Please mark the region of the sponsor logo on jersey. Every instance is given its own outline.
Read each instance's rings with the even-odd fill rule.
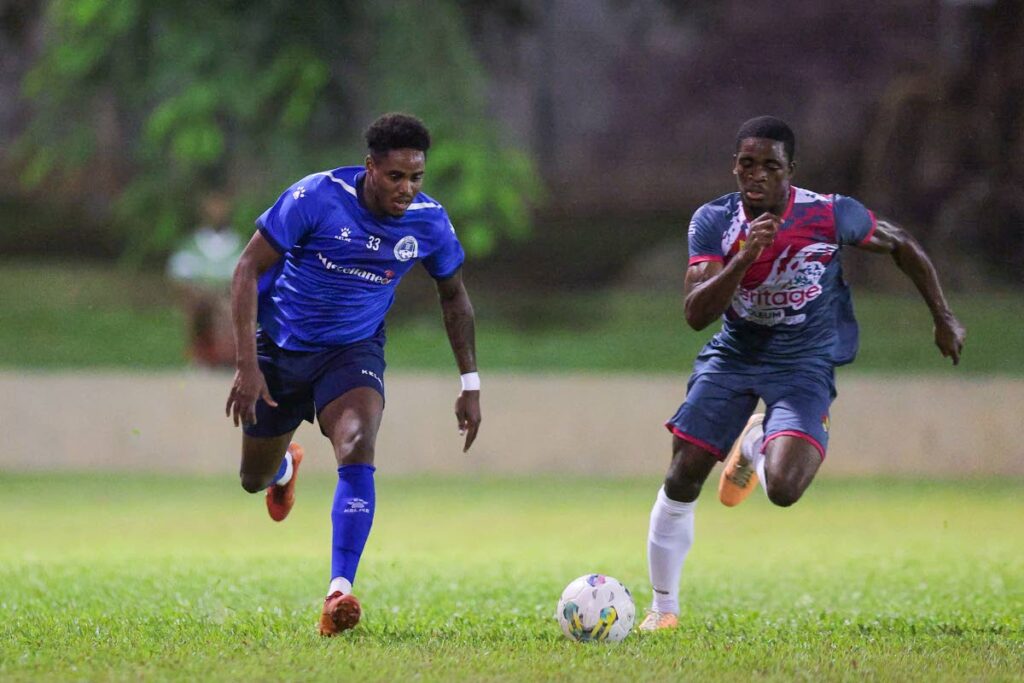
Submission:
[[[334,239],[342,241],[351,242],[351,238],[352,228],[347,225],[340,230],[339,234],[334,236]]]
[[[833,244],[823,243],[812,243],[790,256],[791,247],[787,245],[775,260],[770,273],[760,285],[752,289],[740,288],[733,299],[733,308],[740,317],[755,323],[770,326],[781,324],[800,324],[806,320],[806,314],[795,313],[822,294],[823,288],[819,283],[837,247]]]
[[[320,251],[316,255],[324,267],[327,270],[357,277],[374,284],[387,285],[393,281],[393,277],[385,277],[360,268],[343,266],[335,263],[326,258]]]
[[[296,189],[296,190],[292,192],[293,200],[297,200],[305,196],[305,189],[302,185]]]
[[[362,369],[361,372],[362,375],[366,375],[371,377],[374,379],[383,387],[383,382],[381,378],[374,372],[372,370]]]
[[[412,236],[406,236],[399,239],[394,248],[394,257],[400,261],[405,262],[418,257],[418,241]]]

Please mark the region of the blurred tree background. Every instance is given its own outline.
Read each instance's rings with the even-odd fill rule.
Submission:
[[[240,232],[287,184],[313,170],[361,162],[361,130],[383,110],[408,110],[427,120],[436,137],[427,190],[447,204],[470,251],[495,281],[526,287],[607,285],[635,279],[683,249],[681,228],[696,205],[731,189],[727,170],[735,126],[749,116],[770,111],[791,121],[798,133],[799,184],[858,196],[875,209],[906,223],[931,245],[956,288],[1017,285],[1024,266],[1024,179],[1018,159],[1024,151],[1024,5],[1021,0],[904,0],[888,2],[788,0],[753,22],[740,0],[700,4],[667,0],[503,0],[246,2],[182,0],[7,0],[0,14],[2,163],[7,179],[0,184],[0,247],[4,252],[117,256],[131,265],[163,257],[176,238],[195,224],[197,197],[207,188],[226,188],[236,199],[235,219]],[[874,282],[887,283],[889,268],[853,264]]]
[[[430,123],[438,144],[431,154],[430,190],[452,206],[467,251],[486,255],[500,237],[525,235],[529,218],[527,200],[537,186],[529,157],[501,141],[486,111],[485,76],[473,50],[456,2],[405,3],[398,13],[389,4],[316,0],[307,3],[134,0],[54,0],[46,4],[21,3],[21,31],[41,31],[40,49],[23,75],[22,90],[30,116],[7,158],[19,170],[22,190],[36,196],[84,204],[90,219],[104,225],[102,239],[131,264],[166,254],[178,237],[195,225],[198,199],[205,191],[226,190],[235,198],[235,222],[244,230],[281,189],[309,172],[362,161],[361,131],[380,111],[410,110]]]
[[[734,188],[729,168],[739,122],[767,112],[787,119],[797,132],[797,184],[817,191],[850,194],[909,227],[934,257],[949,290],[1018,293],[1024,269],[1024,75],[1024,0],[784,0],[752,17],[748,3],[623,0],[311,0],[300,4],[274,0],[3,0],[0,7],[0,250],[12,285],[31,280],[13,261],[118,264],[124,278],[159,269],[177,240],[196,226],[202,197],[218,189],[234,198],[234,227],[243,237],[252,233],[254,219],[286,186],[309,172],[363,162],[362,131],[380,112],[403,109],[424,118],[434,135],[425,190],[445,204],[471,257],[469,276],[484,307],[515,327],[595,326],[596,296],[629,291],[675,309],[686,260],[685,227],[697,206]],[[913,288],[886,259],[849,253],[844,268],[859,289],[914,296]],[[398,316],[417,310],[432,297],[429,287],[404,287],[398,301]],[[554,290],[568,297],[579,305],[547,305]]]

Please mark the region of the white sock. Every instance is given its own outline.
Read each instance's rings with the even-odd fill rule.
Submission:
[[[768,490],[765,469],[765,457],[763,453],[760,453],[759,457],[755,465],[759,481],[767,495]]]
[[[741,445],[741,452],[744,457],[753,464],[762,488],[767,492],[767,486],[764,469],[765,455],[763,451],[764,432],[763,425],[757,425],[747,432]]]
[[[339,591],[344,595],[352,594],[352,585],[350,581],[344,577],[338,576],[331,580],[327,595],[332,595],[334,592]]]
[[[284,459],[286,465],[286,469],[283,475],[274,482],[275,485],[281,486],[287,484],[293,476],[294,470],[291,452],[286,452]]]
[[[694,509],[697,502],[680,502],[669,499],[662,486],[651,511],[648,541],[649,575],[653,591],[652,610],[679,614],[679,583],[683,564],[693,542],[694,532]]]

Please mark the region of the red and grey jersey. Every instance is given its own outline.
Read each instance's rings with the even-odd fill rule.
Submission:
[[[789,364],[816,360],[838,365],[852,361],[857,352],[858,336],[849,289],[842,276],[840,252],[842,246],[868,241],[876,226],[875,216],[856,200],[840,195],[823,195],[792,186],[789,200],[775,242],[749,267],[725,315],[722,329],[705,348],[705,353],[740,356],[748,361]],[[743,249],[753,216],[746,215],[739,193],[731,193],[702,206],[694,215],[688,231],[690,265],[706,261],[718,261],[726,264]]]

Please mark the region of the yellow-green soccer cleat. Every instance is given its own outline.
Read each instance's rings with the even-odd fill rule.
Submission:
[[[678,616],[674,613],[649,610],[644,619],[638,627],[638,630],[642,632],[652,632],[660,630],[675,629],[678,625]]]
[[[764,414],[758,413],[751,416],[746,425],[732,447],[726,459],[719,483],[719,500],[725,505],[731,507],[738,505],[756,488],[758,477],[752,462],[743,455],[741,447],[745,437],[751,429],[763,423]]]

